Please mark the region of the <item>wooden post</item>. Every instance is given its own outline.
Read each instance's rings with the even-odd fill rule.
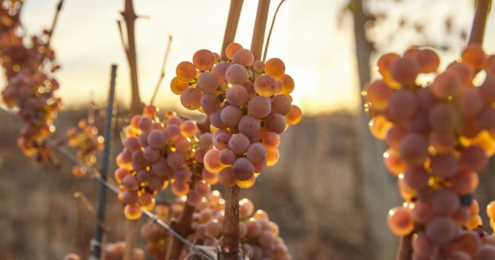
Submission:
[[[137,18],[133,8],[133,4],[132,0],[125,0],[125,9],[121,13],[125,21],[127,30],[127,43],[126,52],[130,68],[131,84],[131,94],[132,92],[130,111],[132,115],[141,114],[142,110],[142,106],[139,92],[138,81],[137,59],[136,55],[135,32],[135,21]]]
[[[228,45],[234,41],[238,25],[240,15],[243,3],[244,0],[231,0],[230,8],[226,27],[222,46],[220,54],[221,56],[221,60],[226,61],[228,59],[225,53],[225,50]]]
[[[252,40],[251,47],[251,52],[253,53],[255,60],[261,60],[262,56],[263,46],[266,27],[269,8],[270,0],[259,0],[258,5],[257,13],[254,27]]]
[[[225,213],[223,227],[223,238],[221,259],[230,260],[236,260],[243,259],[242,255],[239,249],[239,205],[240,189],[236,184],[232,187],[225,189]]]

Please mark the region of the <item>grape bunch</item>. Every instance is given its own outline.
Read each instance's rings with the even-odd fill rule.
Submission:
[[[237,43],[232,43],[224,50],[229,61],[219,61],[219,55],[207,50],[199,50],[193,56],[193,62],[183,61],[176,68],[177,77],[173,78],[171,82],[171,89],[173,93],[180,95],[181,103],[185,108],[205,113],[212,127],[214,148],[205,154],[204,161],[205,168],[212,173],[218,173],[218,180],[225,187],[231,187],[236,185],[242,188],[250,188],[254,183],[256,178],[266,167],[275,165],[279,158],[279,152],[277,148],[280,142],[279,135],[287,129],[289,125],[295,125],[301,120],[302,114],[300,108],[292,104],[292,98],[290,94],[294,88],[294,81],[291,76],[285,74],[285,66],[282,60],[274,57],[265,63],[259,60],[255,61],[252,53]]]
[[[113,243],[108,243],[104,245],[103,250],[104,260],[122,260],[124,257],[125,250],[126,246],[126,242],[117,242]],[[143,250],[139,248],[135,248],[134,250],[133,259],[136,260],[144,260],[145,258],[144,252]]]
[[[384,163],[389,172],[398,176],[398,185],[402,198],[406,201],[403,206],[394,208],[389,211],[388,220],[389,227],[394,234],[402,236],[415,233],[413,244],[414,252],[413,259],[495,259],[495,249],[493,239],[484,238],[477,234],[481,221],[478,204],[473,198],[473,193],[479,184],[478,173],[486,167],[489,157],[495,153],[495,56],[486,56],[480,45],[471,44],[463,51],[461,59],[449,65],[445,71],[437,74],[433,81],[423,86],[418,84],[420,74],[436,73],[440,62],[436,53],[431,50],[409,49],[402,57],[393,53],[384,54],[378,61],[378,69],[383,78],[368,85],[363,93],[366,99],[365,109],[372,118],[369,124],[371,133],[377,138],[385,141],[389,148],[384,154]],[[480,71],[486,72],[486,78],[480,86],[474,87],[473,80]]]
[[[254,211],[254,205],[249,199],[243,199],[239,201],[240,217],[240,221],[239,226],[240,234],[240,241],[242,246],[243,254],[251,259],[261,259],[286,260],[291,258],[283,239],[279,237],[279,226],[274,222],[269,220],[268,214],[262,210]],[[219,191],[215,190],[210,193],[207,198],[196,206],[192,224],[193,234],[188,239],[198,245],[216,248],[222,239],[222,230],[224,215],[225,201],[223,200]],[[141,235],[148,241],[147,252],[153,255],[159,259],[164,259],[172,236],[157,224],[147,223],[141,227]],[[165,223],[169,224],[181,214],[185,198],[178,198],[170,205],[157,205],[156,209],[157,215]]]
[[[67,130],[68,142],[69,145],[77,148],[76,156],[80,161],[89,166],[94,166],[96,163],[96,158],[95,154],[103,149],[103,145],[104,138],[98,134],[98,130],[88,119],[83,119],[78,122],[78,127],[72,127]],[[76,165],[72,170],[73,176],[77,178],[83,178],[86,172],[86,168]]]
[[[16,35],[15,30],[20,29],[19,14],[21,5],[20,1],[3,1],[0,10],[0,59],[5,72],[7,83],[5,88],[2,92],[2,99],[8,107],[18,109],[17,116],[23,124],[17,143],[26,156],[34,157],[38,161],[45,161],[50,153],[50,149],[44,139],[52,134],[55,129],[53,121],[60,110],[61,99],[54,97],[54,91],[59,88],[58,82],[50,74],[59,68],[55,61],[54,51],[47,49],[46,43],[41,38],[49,35],[46,30],[41,37],[33,36],[30,40],[31,47],[26,47],[23,42],[23,37]],[[47,72],[44,67],[49,68]]]
[[[198,138],[198,128],[196,122],[183,117],[179,117],[173,112],[167,112],[162,122],[157,116],[157,109],[153,106],[146,106],[142,116],[138,115],[133,117],[129,126],[125,128],[126,138],[124,144],[124,150],[117,158],[117,163],[120,168],[115,171],[115,178],[118,183],[122,184],[121,188],[122,192],[118,197],[127,205],[125,209],[126,216],[131,219],[137,219],[142,215],[139,204],[152,210],[155,203],[153,198],[157,192],[166,188],[170,180],[172,192],[178,196],[187,196],[187,205],[196,206],[210,191],[210,185],[217,183],[217,175],[203,170],[203,157],[213,146],[211,134],[205,133]]]

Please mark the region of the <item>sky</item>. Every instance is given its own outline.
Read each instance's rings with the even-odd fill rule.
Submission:
[[[286,63],[286,73],[294,78],[296,85],[293,95],[294,103],[302,108],[304,115],[328,114],[338,111],[358,112],[360,108],[359,85],[357,78],[352,16],[350,12],[342,12],[349,0],[287,0],[279,11],[270,43],[267,58],[278,57]],[[94,93],[96,104],[103,105],[107,97],[111,64],[118,64],[117,89],[117,99],[126,105],[130,103],[130,79],[128,65],[117,28],[117,21],[124,6],[124,1],[78,0],[65,0],[51,43],[62,69],[54,75],[61,85],[58,95],[63,98],[65,108],[78,108],[86,105],[90,98],[90,92]],[[175,66],[182,61],[192,59],[192,55],[199,49],[207,49],[219,53],[222,43],[230,2],[226,0],[134,0],[134,8],[138,15],[147,16],[136,20],[136,36],[139,80],[141,99],[147,105],[157,82],[169,35],[174,36],[166,69],[166,74],[154,104],[160,107],[172,107],[181,113],[185,111],[180,104],[179,96],[174,95],[170,90],[169,84],[175,73]],[[401,0],[374,0],[368,8],[387,14],[389,22],[369,32],[371,37],[383,38],[379,46],[378,55],[387,51],[403,52],[412,43],[419,40],[415,34],[398,34],[390,38],[398,28],[398,20],[405,15],[425,22],[429,26],[425,29],[434,41],[451,43],[456,41],[441,33],[446,15],[454,13],[453,26],[457,30],[470,30],[474,9],[473,0]],[[29,34],[35,34],[50,27],[58,0],[26,0],[21,19]],[[257,0],[245,0],[243,6],[235,40],[245,48],[250,46],[257,6]],[[484,48],[488,51],[495,52],[495,25],[495,18],[492,12],[488,21]],[[452,60],[460,50],[461,42],[458,47],[441,53],[444,60]],[[271,1],[268,22],[269,26],[279,1]]]

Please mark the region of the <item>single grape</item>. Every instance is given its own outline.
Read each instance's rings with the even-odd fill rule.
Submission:
[[[239,122],[243,115],[241,111],[238,107],[232,106],[228,106],[223,108],[220,114],[220,117],[223,123],[228,126],[233,127],[231,126],[236,126]]]
[[[231,137],[229,141],[229,148],[237,155],[243,155],[246,151],[248,147],[250,144],[249,140],[245,135],[241,134],[236,134]]]
[[[284,75],[285,71],[285,65],[282,60],[281,60],[277,58],[273,58],[266,61],[265,66],[265,73],[275,78],[276,79],[280,78]]]
[[[430,177],[428,173],[423,166],[419,166],[417,167],[408,167],[404,172],[404,179],[408,186],[409,186],[414,189],[422,189],[428,187],[428,182]]]
[[[248,79],[248,74],[246,68],[238,64],[234,64],[230,66],[226,69],[225,76],[225,80],[230,84],[244,84]]]
[[[290,112],[286,115],[285,116],[286,121],[288,125],[295,125],[299,123],[302,117],[302,113],[301,109],[297,106],[292,104]]]
[[[220,151],[218,150],[212,149],[207,152],[204,158],[204,163],[205,167],[209,172],[213,173],[217,173],[221,171],[225,166],[219,161],[219,155]]]
[[[476,43],[470,43],[464,50],[461,56],[463,61],[464,62],[468,64],[476,70],[480,70],[483,69],[487,61],[487,59],[484,53],[480,44]]]
[[[245,87],[241,85],[234,85],[226,90],[226,98],[230,105],[235,106],[240,106],[244,104],[247,101],[248,95],[247,91]]]
[[[469,171],[481,172],[487,165],[488,163],[488,158],[484,150],[481,146],[477,145],[471,145],[473,146],[466,147],[462,150],[460,158],[460,165],[465,169]]]
[[[240,44],[236,43],[231,43],[226,47],[225,52],[225,53],[228,59],[232,60],[234,55],[238,50],[242,50],[243,48]]]
[[[439,65],[440,61],[438,55],[433,51],[428,49],[424,49],[417,52],[414,57],[417,61],[419,66],[422,73],[426,73],[435,72],[437,69]]]
[[[431,158],[430,167],[432,171],[433,175],[443,178],[448,178],[454,175],[458,167],[458,163],[457,159],[453,153],[447,153],[443,154],[440,154],[435,156]]]
[[[178,152],[173,152],[168,155],[167,160],[168,165],[173,169],[176,169],[181,168],[185,161],[185,159],[184,155]]]
[[[269,98],[258,96],[251,98],[248,103],[248,111],[250,115],[258,119],[267,117],[269,114],[271,110],[271,101]]]
[[[392,116],[405,119],[411,117],[417,109],[417,103],[415,95],[409,91],[401,89],[393,93],[390,97],[388,107],[389,105],[389,110]]]
[[[397,150],[393,148],[389,148],[383,155],[384,159],[384,164],[388,171],[393,174],[397,175],[404,172],[405,171],[407,166],[405,162],[400,158],[400,154]]]
[[[194,110],[199,108],[201,105],[201,99],[203,94],[201,92],[198,88],[189,88],[185,90],[181,94],[180,98],[181,104],[186,108],[190,110]]]
[[[428,149],[429,145],[426,139],[422,136],[418,134],[410,134],[404,138],[400,145],[399,150],[401,159],[408,164],[414,166],[418,166],[424,163],[424,162],[428,156]]]
[[[232,187],[235,185],[237,180],[236,179],[232,172],[232,171],[231,167],[226,167],[221,170],[218,175],[218,182],[223,186],[227,188]]]
[[[433,82],[430,87],[432,93],[437,99],[441,100],[445,100],[449,97],[457,95],[460,90],[460,82],[457,76],[451,72],[447,71],[438,75]]]
[[[233,63],[235,64],[239,64],[245,67],[249,67],[249,66],[253,65],[254,61],[254,56],[252,52],[246,49],[238,49],[234,54],[232,58]]]
[[[218,87],[218,83],[219,79],[216,74],[209,72],[204,72],[198,77],[197,84],[197,88],[200,90],[204,93],[212,93],[216,91]]]
[[[391,231],[395,234],[400,236],[404,236],[410,233],[414,228],[414,222],[408,209],[404,207],[397,207],[390,210],[388,216],[388,225]]]
[[[189,82],[193,80],[195,78],[196,74],[196,70],[195,65],[190,62],[184,61],[180,63],[179,63],[176,69],[176,73],[178,78],[182,81],[185,82]]]
[[[451,241],[455,238],[456,233],[456,229],[455,224],[452,219],[442,216],[436,216],[427,224],[426,229],[426,236],[434,242],[441,244],[445,244]]]
[[[239,132],[249,137],[257,137],[258,133],[260,130],[260,124],[259,120],[249,115],[246,115],[241,118],[238,125]]]
[[[460,204],[459,196],[453,191],[449,189],[444,188],[437,191],[433,194],[432,199],[432,206],[436,213],[440,215],[445,215],[447,216],[452,214],[458,210],[461,205]]]
[[[257,94],[263,97],[269,97],[273,95],[277,92],[277,82],[272,76],[268,75],[260,75],[262,76],[258,76],[254,82],[254,88]]]
[[[270,113],[268,117],[264,120],[266,130],[270,132],[274,132],[278,134],[282,133],[285,130],[286,126],[286,122],[285,117],[278,113]]]
[[[390,68],[391,76],[399,83],[406,85],[410,85],[415,84],[416,78],[420,72],[420,67],[418,63],[415,58],[409,57],[404,57],[396,59],[392,64]]]
[[[260,60],[255,60],[257,61],[254,61],[252,68],[254,72],[260,73],[264,71],[265,67],[265,66],[264,62]]]
[[[429,118],[431,126],[436,130],[445,131],[451,131],[457,128],[459,124],[460,118],[459,114],[452,105],[444,103],[440,103],[435,105],[431,111]]]
[[[474,192],[478,186],[479,182],[479,178],[477,173],[475,172],[470,171],[466,170],[459,170],[459,171],[455,173],[456,174],[452,176],[450,180],[451,185],[450,188],[457,193],[461,195],[466,195],[470,194]]]
[[[203,49],[196,52],[193,56],[193,63],[196,68],[201,71],[206,71],[211,69],[215,63],[215,58],[212,52],[208,50]]]
[[[154,130],[149,133],[147,138],[147,142],[151,148],[156,149],[161,149],[167,142],[166,136],[164,131],[160,130]]]
[[[189,85],[188,82],[184,82],[179,79],[178,77],[174,77],[171,82],[170,85],[171,90],[174,94],[179,95],[186,89],[190,86]]]
[[[267,150],[272,150],[276,149],[279,145],[280,143],[280,139],[279,135],[273,132],[267,132],[263,135],[262,140],[262,144],[266,149]]]

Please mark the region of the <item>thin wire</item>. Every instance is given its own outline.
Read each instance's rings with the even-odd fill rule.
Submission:
[[[167,47],[162,65],[161,72],[159,79],[156,86],[153,94],[150,101],[150,105],[152,105],[159,89],[162,81],[165,76],[165,69],[169,54],[172,41],[172,35],[169,35],[169,38]]]
[[[117,194],[120,194],[120,189],[116,186],[110,183],[102,177],[99,171],[93,167],[91,167],[79,161],[77,157],[64,147],[57,145],[55,140],[50,137],[45,138],[46,143],[52,147],[71,161],[76,164],[87,169],[87,172],[101,183]],[[161,220],[153,213],[141,207],[142,212],[152,219],[166,230],[176,237],[189,247],[194,251],[207,259],[214,260],[200,249],[196,247]],[[14,113],[1,107],[0,106],[0,110],[4,112],[11,117],[15,118]]]

